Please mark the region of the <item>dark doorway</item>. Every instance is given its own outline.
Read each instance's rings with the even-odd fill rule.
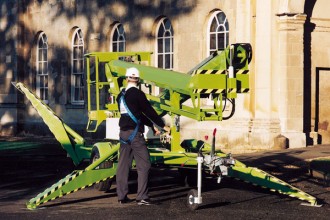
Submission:
[[[316,68],[316,72],[315,103],[315,126],[314,131],[318,133],[319,137],[318,142],[320,144],[330,144],[330,88],[330,68],[318,67]]]

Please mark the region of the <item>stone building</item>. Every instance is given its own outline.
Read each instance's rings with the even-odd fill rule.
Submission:
[[[244,152],[281,147],[295,148],[319,143],[330,144],[329,110],[330,100],[329,92],[330,68],[330,15],[326,12],[330,5],[328,0],[188,0],[115,0],[111,1],[99,0],[92,1],[76,0],[29,0],[11,1],[0,1],[0,135],[51,135],[37,113],[20,93],[12,86],[12,82],[24,82],[70,126],[83,135],[88,135],[85,131],[87,116],[84,82],[84,65],[83,54],[93,51],[154,51],[152,63],[157,67],[187,72],[208,56],[215,50],[220,50],[232,43],[250,43],[253,48],[253,58],[250,64],[250,94],[239,95],[234,117],[229,120],[220,122],[202,122],[198,125],[188,120],[182,120],[182,137],[202,139],[205,134],[210,134],[214,127],[218,128],[217,145],[233,152]],[[104,134],[100,130],[99,137]]]

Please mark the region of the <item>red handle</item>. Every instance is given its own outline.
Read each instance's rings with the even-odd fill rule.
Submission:
[[[217,135],[216,134],[217,129],[215,128],[214,127],[213,136]]]

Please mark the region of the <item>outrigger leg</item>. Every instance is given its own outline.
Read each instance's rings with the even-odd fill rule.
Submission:
[[[321,207],[322,205],[317,203],[317,199],[305,192],[291,185],[264,171],[254,167],[247,167],[242,163],[236,160],[235,166],[230,167],[228,170],[228,176],[233,177],[240,180],[260,186],[263,188],[267,188],[274,192],[279,192],[277,193],[284,194],[296,198],[300,200],[306,201],[309,203],[302,203],[302,205],[307,205],[315,207]]]
[[[117,163],[113,163],[113,166],[109,168],[99,169],[100,164],[102,163],[112,156],[118,149],[118,144],[117,147],[112,148],[106,155],[100,157],[100,158],[83,170],[76,170],[50,187],[43,192],[39,194],[34,198],[30,199],[26,204],[28,209],[32,210],[37,208],[40,205],[52,200],[56,199],[85,188],[114,177],[116,173],[117,167]]]

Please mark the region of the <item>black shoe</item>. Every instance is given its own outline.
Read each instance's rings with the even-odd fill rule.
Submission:
[[[137,204],[140,205],[152,205],[156,203],[154,203],[149,199],[143,199],[141,200],[136,200]]]
[[[120,200],[118,200],[119,205],[120,204],[124,204],[129,203],[133,201],[134,200],[130,199],[126,196],[124,199]]]

